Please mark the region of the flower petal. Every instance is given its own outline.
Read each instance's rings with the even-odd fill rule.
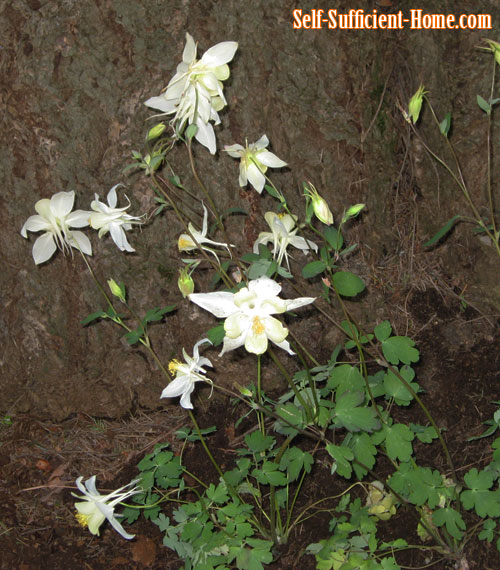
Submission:
[[[55,252],[57,248],[54,238],[52,233],[48,232],[38,237],[34,244],[32,251],[33,258],[36,264],[38,265],[45,262],[50,259]]]
[[[216,154],[216,143],[215,134],[212,125],[209,123],[205,123],[199,119],[197,122],[198,129],[195,137],[198,142],[207,148],[211,154]]]
[[[50,201],[53,214],[58,217],[63,218],[68,215],[71,211],[73,207],[75,195],[75,191],[71,191],[67,192],[59,192],[53,195]]]
[[[259,162],[268,167],[278,168],[283,167],[287,165],[287,163],[278,158],[276,155],[268,151],[265,150],[258,153],[256,158]]]
[[[219,318],[225,318],[239,310],[234,303],[234,294],[229,292],[213,292],[211,293],[194,293],[189,295],[188,298],[194,303],[213,314]]]
[[[233,41],[226,41],[217,44],[206,51],[200,61],[204,65],[219,66],[227,63],[232,60],[238,47],[238,43]]]

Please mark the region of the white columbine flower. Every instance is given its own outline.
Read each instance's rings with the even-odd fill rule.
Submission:
[[[290,300],[284,300],[277,297],[281,290],[281,286],[273,280],[267,277],[262,277],[250,282],[248,286],[241,289],[236,293],[222,292],[188,295],[191,301],[220,318],[225,318],[224,327],[225,331],[224,344],[220,355],[244,345],[247,351],[256,354],[263,354],[267,349],[269,340],[292,355],[294,354],[286,338],[289,331],[275,318],[270,315],[279,314],[311,303],[316,299],[307,297]]]
[[[70,246],[79,250],[85,254],[92,255],[91,245],[87,236],[79,231],[71,231],[71,227],[81,228],[89,225],[89,216],[90,212],[81,210],[72,211],[75,195],[74,191],[68,192],[58,192],[49,199],[45,198],[38,201],[35,205],[35,210],[39,213],[29,217],[21,230],[21,235],[27,239],[27,231],[35,232],[44,231],[45,233],[37,238],[33,247],[32,254],[36,264],[40,264],[50,259],[58,247],[65,254]]]
[[[203,376],[206,372],[202,366],[208,366],[212,367],[211,361],[207,358],[199,355],[199,346],[204,343],[212,343],[206,337],[195,344],[193,350],[193,357],[188,356],[183,348],[184,363],[174,359],[169,364],[169,371],[176,375],[174,379],[162,392],[161,398],[173,398],[181,396],[180,403],[181,407],[191,409],[193,408],[190,397],[194,389],[195,382],[199,381],[212,382]]]
[[[169,83],[165,91],[159,96],[150,98],[145,102],[146,106],[159,110],[166,114],[175,114],[171,122],[178,132],[182,132],[186,123],[198,126],[195,138],[214,155],[216,151],[216,142],[213,128],[209,121],[219,124],[220,120],[218,113],[227,103],[223,93],[222,81],[226,80],[230,74],[227,63],[232,60],[238,46],[237,42],[228,41],[220,43],[207,50],[200,60],[196,59],[197,45],[190,34],[186,32],[186,43],[183,54],[183,61],[178,65],[176,73]]]
[[[136,480],[107,495],[102,495],[97,491],[95,483],[96,476],[93,476],[85,482],[85,488],[82,484],[83,477],[79,477],[76,481],[77,488],[83,493],[84,497],[81,497],[72,493],[74,497],[84,499],[83,501],[74,503],[78,512],[76,518],[81,525],[89,528],[90,532],[95,535],[99,535],[99,528],[106,518],[116,531],[126,539],[132,539],[135,535],[128,534],[117,520],[121,515],[115,515],[114,510],[115,506],[129,497],[143,491],[135,486],[127,491],[125,489],[136,484]]]
[[[188,224],[188,228],[193,238],[188,234],[181,234],[178,239],[178,247],[179,251],[192,251],[198,248],[198,244],[203,249],[213,254],[216,258],[218,260],[216,253],[210,247],[203,247],[203,244],[207,244],[215,246],[225,247],[230,252],[228,244],[213,241],[206,237],[208,230],[208,213],[204,204],[202,203],[204,214],[202,228],[201,232],[196,229],[191,223]],[[197,245],[193,239],[197,241]]]
[[[127,207],[120,208],[116,208],[117,200],[116,188],[123,184],[115,184],[107,194],[108,205],[100,201],[97,192],[91,204],[92,213],[90,213],[90,224],[93,229],[100,230],[98,234],[99,238],[109,232],[114,242],[121,251],[135,252],[128,242],[126,236],[125,231],[130,230],[133,224],[140,224],[140,218],[124,213],[130,206],[130,201]]]
[[[241,159],[240,165],[239,182],[241,188],[249,182],[257,192],[261,193],[264,187],[266,179],[264,175],[268,167],[277,168],[283,167],[288,164],[277,157],[278,156],[265,149],[269,144],[268,136],[264,135],[256,142],[246,146],[246,148],[239,144],[230,145],[226,145],[224,150],[232,157]]]
[[[273,212],[266,212],[265,219],[273,232],[261,232],[254,244],[253,251],[257,254],[259,244],[265,245],[271,241],[273,244],[273,252],[275,259],[277,255],[277,262],[280,266],[284,256],[289,268],[288,255],[285,249],[290,245],[305,252],[310,249],[317,251],[318,247],[315,243],[297,235],[298,227],[294,227],[298,218],[287,213],[277,214]]]

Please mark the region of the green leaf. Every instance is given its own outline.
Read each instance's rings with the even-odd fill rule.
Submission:
[[[464,481],[470,490],[465,490],[461,493],[460,497],[464,507],[468,510],[474,508],[476,512],[481,518],[490,517],[500,517],[500,490],[491,491],[489,490],[493,484],[493,474],[489,471],[479,471],[473,467],[464,477]]]
[[[405,424],[395,424],[391,426],[384,425],[385,434],[386,450],[390,459],[398,459],[405,462],[410,460],[412,453],[412,442],[415,436]]]
[[[288,472],[289,481],[293,481],[297,479],[302,469],[307,473],[309,473],[314,462],[314,460],[311,454],[303,451],[297,447],[287,448],[280,461],[280,470]]]
[[[152,309],[148,310],[146,314],[142,320],[143,324],[150,322],[156,322],[161,320],[165,314],[173,311],[176,307],[175,303],[174,305],[165,306],[164,308],[155,307]]]
[[[206,490],[206,494],[209,500],[213,502],[218,504],[222,504],[228,501],[229,497],[226,486],[220,483],[216,488],[214,484],[210,484],[209,488]]]
[[[397,376],[390,370],[388,370],[385,375],[384,380],[384,385],[386,396],[386,398],[394,398],[395,403],[400,406],[406,406],[410,404],[413,399],[412,395]],[[419,390],[419,385],[416,383],[412,383],[411,380],[415,377],[415,373],[412,368],[408,366],[403,366],[400,371],[400,374],[408,383],[416,394]]]
[[[331,444],[326,444],[326,450],[334,460],[331,470],[332,474],[336,472],[341,476],[349,479],[352,473],[351,461],[354,459],[354,455],[351,449],[344,447]]]
[[[255,431],[245,436],[245,442],[247,446],[251,451],[255,453],[259,453],[264,451],[269,450],[274,446],[275,440],[272,436],[267,436],[263,435],[260,431]]]
[[[343,238],[342,233],[337,230],[334,226],[330,226],[323,230],[323,234],[325,238],[328,243],[335,251],[339,251],[342,247],[343,243]]]
[[[350,431],[366,431],[370,432],[379,428],[380,424],[372,407],[358,407],[364,400],[364,394],[361,392],[346,392],[337,399],[335,409],[335,427],[343,427]]]
[[[384,356],[388,362],[395,365],[400,363],[409,364],[413,362],[417,362],[419,359],[419,352],[417,349],[413,348],[415,344],[413,340],[407,337],[398,336],[394,336],[382,342],[382,349]]]
[[[447,113],[446,113],[445,117],[439,126],[441,134],[443,134],[443,136],[447,137],[450,129],[451,123],[451,113],[449,112]]]
[[[208,330],[206,334],[207,337],[211,342],[213,346],[218,346],[222,344],[225,334],[224,324],[220,324]]]
[[[391,325],[389,321],[384,321],[375,327],[374,332],[375,336],[378,340],[382,342],[388,339],[392,333],[392,329]]]
[[[302,276],[305,278],[312,278],[323,272],[326,268],[326,263],[320,260],[318,260],[309,263],[302,268]]]
[[[124,336],[124,337],[128,344],[132,345],[139,341],[142,337],[142,330],[137,329],[127,332]]]
[[[365,285],[361,278],[351,272],[343,271],[338,271],[333,276],[333,284],[340,295],[345,296],[353,297],[355,296],[365,289]]]
[[[87,317],[80,321],[81,324],[85,326],[94,321],[101,318],[108,318],[108,314],[106,312],[102,311],[97,311],[87,316]]]
[[[370,469],[374,467],[375,463],[375,458],[377,453],[377,449],[373,444],[371,437],[366,433],[363,432],[359,433],[351,434],[352,439],[349,443],[349,447],[353,450],[354,458]],[[367,474],[367,470],[354,462],[353,467],[357,477],[360,480]]]
[[[484,520],[483,529],[479,534],[478,537],[481,540],[485,540],[489,543],[491,543],[494,537],[494,531],[496,527],[496,522],[490,519]]]
[[[431,239],[424,243],[424,247],[428,247],[433,245],[437,242],[452,229],[456,221],[457,221],[462,217],[459,215],[455,215],[445,223],[445,224]]]
[[[261,484],[268,484],[274,486],[281,486],[287,484],[287,479],[285,475],[279,470],[279,465],[271,461],[264,461],[260,469],[256,468],[252,471],[252,476]]]
[[[451,508],[441,508],[434,512],[432,518],[433,523],[438,527],[445,525],[448,532],[455,538],[459,540],[463,534],[461,531],[465,530],[466,526],[459,512]]]
[[[282,200],[281,196],[279,194],[271,185],[267,184],[266,183],[265,188],[266,190],[270,196],[277,199],[281,202]]]
[[[276,271],[278,267],[277,263],[273,260],[260,259],[255,262],[248,268],[247,273],[250,280],[257,279],[263,276],[272,276]]]
[[[330,374],[327,384],[327,388],[332,389],[336,389],[337,394],[340,395],[347,390],[354,391],[363,390],[365,386],[364,378],[357,367],[346,364],[342,364],[334,367]]]
[[[479,95],[477,95],[477,101],[478,105],[481,109],[482,110],[488,114],[488,115],[491,114],[491,106],[484,98]]]
[[[424,443],[430,443],[438,437],[435,428],[431,426],[423,426],[416,424],[410,423],[410,428],[419,440]]]

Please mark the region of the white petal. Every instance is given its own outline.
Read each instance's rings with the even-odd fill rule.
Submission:
[[[264,187],[266,180],[264,174],[260,171],[256,165],[252,163],[248,167],[246,171],[246,175],[248,180],[257,192],[261,193]]]
[[[117,184],[111,188],[107,195],[107,201],[110,207],[112,208],[116,208],[117,201],[117,197],[116,188],[119,186],[123,186],[121,185],[123,184],[119,183]]]
[[[57,248],[54,238],[52,233],[48,232],[38,237],[32,249],[32,254],[36,265],[43,263],[52,257],[55,252]]]
[[[288,330],[283,326],[281,322],[276,319],[272,317],[268,317],[260,319],[265,329],[265,333],[270,340],[277,344],[283,342],[288,335]]]
[[[211,154],[216,154],[216,143],[215,134],[212,125],[209,123],[203,123],[200,119],[197,122],[198,129],[195,137],[198,142],[207,148]]]
[[[299,236],[294,236],[289,239],[289,243],[294,247],[301,250],[310,250],[317,251],[319,247],[315,243],[304,238]]]
[[[260,299],[267,299],[275,297],[281,292],[281,286],[277,282],[272,279],[268,277],[261,277],[254,280],[249,283],[249,290],[256,293]]]
[[[79,210],[75,210],[75,211],[69,214],[66,219],[66,223],[71,227],[85,227],[89,225],[92,212],[90,211]]]
[[[234,339],[230,339],[229,337],[224,337],[224,341],[223,348],[219,355],[219,356],[223,356],[227,352],[234,350],[244,345],[246,336],[246,332]]]
[[[112,516],[108,518],[108,519],[113,528],[124,538],[129,540],[135,537],[135,535],[130,534],[125,531],[122,526],[116,519],[114,516]]]
[[[238,43],[233,41],[226,41],[215,45],[205,52],[200,61],[204,65],[220,66],[232,60],[238,47]]]
[[[283,167],[287,165],[287,163],[278,158],[276,155],[268,151],[264,150],[257,154],[256,158],[259,162],[268,167],[278,168]]]
[[[193,302],[202,308],[210,312],[219,318],[225,318],[239,310],[234,303],[234,294],[229,292],[215,292],[211,293],[194,293],[187,296]]]
[[[174,398],[179,396],[185,392],[190,386],[191,382],[185,380],[189,377],[185,375],[176,378],[171,382],[168,385],[162,392],[160,398]]]
[[[143,104],[151,108],[156,109],[164,113],[168,114],[175,113],[176,101],[170,101],[166,100],[163,96],[159,96],[155,97],[152,97]]]
[[[241,153],[245,150],[243,146],[239,144],[236,144],[232,145],[226,145],[225,144],[224,149],[228,154],[230,156],[236,158],[241,158]]]
[[[95,475],[91,477],[85,482],[86,489],[87,487],[88,492],[95,496],[99,494],[96,488],[96,483],[95,485],[96,477]]]
[[[304,297],[303,298],[299,298],[292,300],[286,300],[285,302],[287,307],[287,311],[295,309],[312,303],[316,300],[316,298]]]
[[[246,336],[245,343],[245,349],[249,352],[255,354],[262,354],[267,351],[268,343],[268,338],[264,332],[257,334],[251,332]]]
[[[283,342],[277,343],[273,343],[277,346],[288,352],[288,354],[293,356],[295,354],[291,349],[288,341],[284,340]]]
[[[262,149],[266,148],[269,144],[268,136],[264,135],[256,142],[249,146],[253,147],[255,149]]]
[[[183,62],[189,65],[191,63],[195,60],[197,51],[197,46],[193,38],[190,34],[186,32],[186,43],[184,49],[182,58]]]
[[[117,246],[121,251],[135,252],[135,251],[130,245],[127,240],[125,232],[122,227],[122,223],[115,223],[111,222],[109,226],[110,235]]]
[[[68,239],[68,243],[74,247],[78,249],[83,253],[87,255],[92,255],[92,249],[91,244],[89,239],[86,235],[79,231],[73,231],[70,238]]]
[[[75,195],[75,191],[71,191],[67,192],[60,192],[53,195],[50,201],[51,203],[51,208],[54,214],[55,215],[61,218],[63,218],[69,214],[73,206]]]
[[[27,231],[36,232],[46,230],[44,231],[50,230],[51,227],[43,217],[39,215],[31,215],[28,219],[23,226],[21,230],[21,235],[27,239]]]

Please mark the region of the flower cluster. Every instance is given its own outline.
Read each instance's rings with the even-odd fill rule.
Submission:
[[[41,264],[49,260],[58,248],[65,254],[72,247],[87,255],[92,255],[92,247],[89,239],[84,233],[71,229],[89,226],[98,230],[99,239],[109,232],[114,242],[121,251],[135,251],[128,242],[124,231],[132,229],[132,224],[140,224],[140,218],[124,214],[131,204],[123,208],[116,208],[117,201],[116,188],[120,185],[114,185],[107,195],[108,204],[101,203],[97,194],[91,204],[93,212],[81,210],[72,211],[75,198],[75,192],[58,192],[49,199],[45,198],[36,202],[35,209],[39,214],[30,216],[21,229],[21,234],[24,238],[28,237],[27,232],[45,232],[35,240],[32,253],[36,265]]]
[[[200,60],[196,59],[197,51],[197,45],[190,34],[186,32],[186,42],[181,63],[178,65],[176,73],[170,81],[165,91],[160,96],[152,97],[146,101],[145,105],[166,114],[175,114],[171,122],[178,134],[182,132],[186,124],[194,124],[198,128],[194,137],[214,155],[216,151],[216,145],[215,134],[210,121],[217,125],[221,122],[218,113],[227,104],[223,92],[222,81],[226,80],[230,74],[227,63],[232,60],[238,46],[237,42],[228,41],[217,44],[204,53]]]

